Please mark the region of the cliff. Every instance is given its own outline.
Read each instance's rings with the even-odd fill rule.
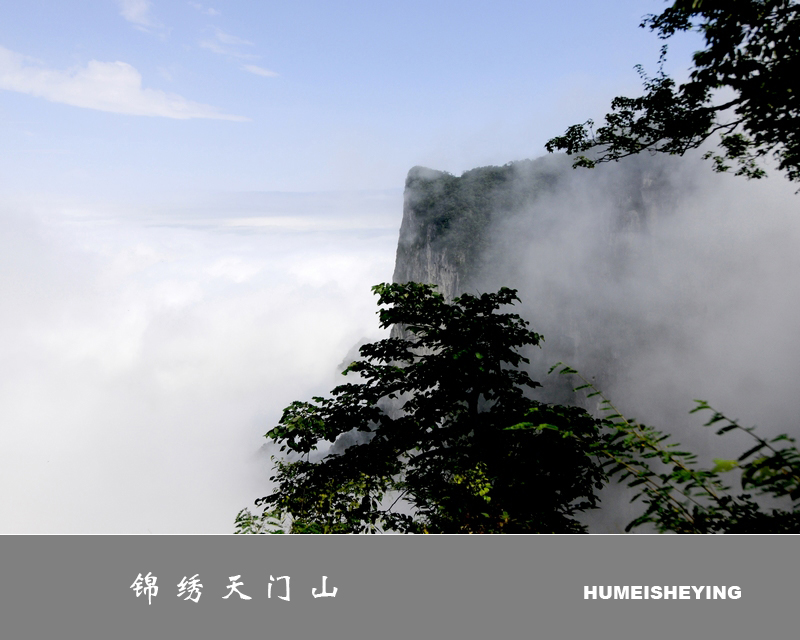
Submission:
[[[642,256],[649,252],[649,230],[659,219],[668,218],[675,205],[677,193],[691,188],[685,177],[677,174],[672,159],[639,157],[593,170],[572,170],[569,157],[547,156],[536,159],[473,169],[459,176],[421,167],[411,168],[405,184],[404,207],[393,281],[435,284],[447,298],[509,286],[518,290],[523,304],[516,308],[546,339],[543,357],[537,357],[536,376],[542,377],[549,366],[560,359],[596,376],[599,382],[610,383],[626,352],[646,342],[660,321],[649,316],[640,283]]]
[[[412,281],[435,284],[446,297],[451,298],[465,291],[481,272],[489,242],[490,227],[496,218],[509,215],[530,203],[540,192],[552,187],[558,180],[558,170],[540,162],[532,172],[530,161],[497,167],[492,166],[474,169],[459,176],[418,166],[410,170],[405,183],[404,208],[395,264],[394,282]]]
[[[399,283],[411,281],[435,284],[446,297],[451,298],[476,286],[489,274],[498,226],[540,208],[577,191],[602,191],[604,200],[610,201],[613,214],[610,218],[604,213],[608,233],[602,240],[608,244],[618,240],[620,231],[642,231],[655,213],[664,209],[670,199],[663,164],[639,159],[597,170],[595,176],[585,170],[573,171],[570,159],[563,156],[547,156],[541,158],[473,169],[458,177],[448,173],[418,166],[410,169],[405,184],[403,217],[400,230],[393,280]],[[539,234],[551,231],[553,225],[540,215],[541,229],[532,219],[529,230]],[[596,178],[600,172],[607,185],[598,185]]]

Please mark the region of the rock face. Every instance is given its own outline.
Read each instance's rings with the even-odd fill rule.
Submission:
[[[400,283],[411,281],[437,285],[441,293],[450,298],[469,290],[486,279],[496,257],[497,227],[547,206],[575,191],[593,192],[603,189],[604,209],[614,209],[611,218],[604,212],[607,235],[601,240],[607,243],[619,241],[619,231],[644,231],[651,217],[667,206],[670,196],[664,166],[656,162],[636,159],[606,169],[600,184],[590,172],[572,170],[570,160],[562,156],[549,156],[536,159],[473,169],[459,176],[418,166],[409,171],[405,184],[403,217],[400,232],[393,280]],[[536,220],[530,220],[529,231],[539,234],[548,232],[554,226],[545,216],[539,216],[542,227],[535,230]]]
[[[481,273],[493,220],[499,216],[506,216],[524,207],[539,191],[552,186],[558,175],[549,167],[537,167],[541,171],[530,171],[530,163],[516,163],[498,167],[485,167],[468,171],[460,177],[422,167],[415,167],[410,170],[405,185],[403,218],[400,231],[393,281],[403,283],[411,281],[437,285],[440,292],[450,299],[464,292]]]
[[[459,286],[460,275],[453,249],[446,244],[446,235],[442,229],[443,224],[437,224],[437,218],[442,218],[441,212],[442,206],[437,200],[436,195],[443,190],[449,174],[417,166],[409,171],[405,184],[403,217],[400,230],[393,281],[398,283],[415,282],[435,284],[451,298]]]
[[[644,340],[654,328],[643,309],[637,307],[637,291],[629,292],[631,273],[641,269],[639,257],[648,250],[648,231],[651,225],[670,214],[680,182],[682,190],[688,187],[669,158],[633,158],[591,171],[571,169],[571,160],[564,156],[547,156],[537,159],[474,169],[458,176],[417,166],[410,170],[405,184],[404,207],[393,281],[402,283],[412,281],[437,285],[439,291],[450,299],[463,293],[494,291],[503,285],[517,289],[523,304],[514,310],[533,323],[533,329],[545,335],[545,362],[536,375],[561,359],[608,382],[626,350]],[[625,297],[624,305],[615,301]]]

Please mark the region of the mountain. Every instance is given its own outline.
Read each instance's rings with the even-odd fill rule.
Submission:
[[[692,188],[671,159],[642,157],[592,170],[572,170],[569,157],[547,156],[535,159],[473,169],[458,176],[422,167],[411,168],[405,182],[404,203],[393,281],[433,283],[449,299],[465,292],[482,292],[507,286],[518,289],[523,302],[522,315],[532,322],[535,331],[545,334],[545,358],[537,357],[539,376],[555,361],[567,361],[603,381],[611,383],[620,359],[631,344],[646,340],[653,321],[643,317],[635,296],[629,296],[623,305],[608,304],[628,282],[639,254],[647,249],[649,229],[674,211],[678,194]],[[564,387],[556,384],[553,394],[563,400]]]
[[[473,169],[459,176],[418,166],[409,171],[405,184],[403,216],[396,257],[394,282],[416,281],[438,285],[440,292],[449,298],[466,291],[485,275],[493,238],[492,226],[522,216],[576,191],[598,191],[597,176],[587,171],[574,172],[565,156],[547,156],[541,158]],[[670,186],[666,178],[665,163],[635,159],[609,168],[603,173],[604,199],[610,193],[613,212],[605,242],[614,242],[616,233],[622,230],[644,230],[649,219],[670,205]],[[553,225],[541,216],[540,224],[536,233],[553,232]]]

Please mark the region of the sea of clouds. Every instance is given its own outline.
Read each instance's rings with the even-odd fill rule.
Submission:
[[[0,212],[0,473],[1,533],[230,533],[236,513],[269,490],[270,460],[262,449],[263,434],[276,423],[287,403],[327,392],[337,381],[337,367],[356,341],[380,337],[371,286],[391,279],[402,206],[402,192],[208,194],[116,203],[47,198],[10,200]]]

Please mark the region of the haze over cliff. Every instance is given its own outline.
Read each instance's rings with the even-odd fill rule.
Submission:
[[[548,334],[551,353],[561,359],[580,358],[594,367],[594,373],[610,374],[619,355],[597,332],[626,333],[628,338],[643,329],[626,308],[598,308],[598,302],[623,279],[650,236],[651,227],[675,213],[678,188],[687,188],[686,180],[673,174],[677,165],[660,158],[637,159],[592,173],[572,171],[570,161],[565,156],[550,156],[493,167],[481,167],[457,176],[421,167],[412,167],[406,180],[403,219],[400,230],[394,276],[396,282],[415,281],[436,284],[445,297],[508,286],[520,289],[527,313],[558,328]],[[610,324],[600,322],[599,312]]]
[[[470,170],[459,176],[415,166],[407,176],[394,280],[435,283],[446,296],[495,290],[502,285],[518,289],[522,303],[516,308],[546,340],[541,351],[531,353],[533,376],[544,384],[541,400],[586,402],[572,395],[567,379],[545,374],[554,362],[565,361],[595,381],[627,416],[666,430],[710,460],[738,451],[736,438],[720,439],[700,427],[702,416],[688,416],[695,398],[707,399],[714,407],[770,433],[798,433],[800,358],[800,200],[780,177],[756,183],[714,173],[697,158],[639,157],[589,170],[573,170],[568,157],[547,157]],[[617,524],[604,523],[601,530],[616,530]]]

